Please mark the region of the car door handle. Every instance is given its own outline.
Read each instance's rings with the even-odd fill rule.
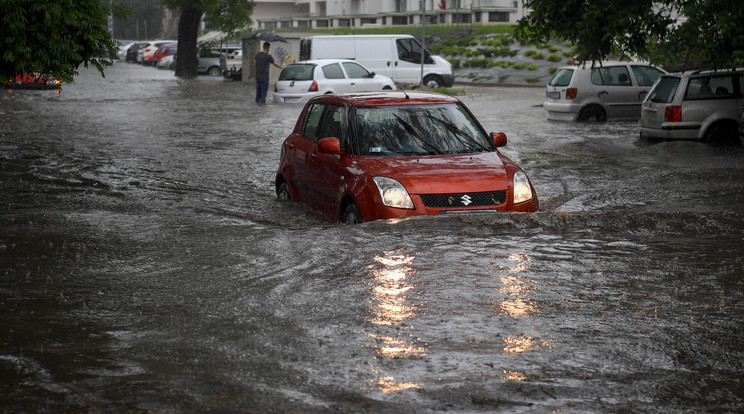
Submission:
[[[609,92],[607,91],[600,91],[599,93],[598,91],[598,96],[609,94]]]

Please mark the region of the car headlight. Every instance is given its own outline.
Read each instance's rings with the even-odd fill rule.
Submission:
[[[515,204],[524,202],[530,200],[533,196],[531,188],[526,174],[520,170],[515,172],[513,178],[513,203]]]
[[[409,209],[414,209],[413,203],[405,188],[396,180],[386,177],[374,177],[373,179],[380,193],[384,205],[391,207]]]

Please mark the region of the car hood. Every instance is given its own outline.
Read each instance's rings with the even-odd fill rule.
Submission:
[[[384,176],[396,179],[412,194],[437,194],[492,191],[508,189],[508,175],[503,161],[498,152],[494,152],[448,156],[406,157],[362,157],[357,162],[358,166],[372,176]]]

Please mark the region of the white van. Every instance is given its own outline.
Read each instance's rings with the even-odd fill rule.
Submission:
[[[422,74],[421,63],[421,45],[412,35],[337,35],[335,36],[314,36],[301,39],[300,48],[300,61],[333,58],[334,59],[350,59],[355,60],[371,71],[391,78],[400,83],[420,83]],[[444,86],[451,87],[454,82],[454,74],[451,64],[440,56],[433,56],[424,48],[423,82],[425,86],[435,88]]]

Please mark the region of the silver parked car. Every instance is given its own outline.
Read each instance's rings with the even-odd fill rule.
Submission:
[[[655,139],[681,139],[698,140],[714,144],[736,144],[740,142],[738,130],[744,113],[744,69],[737,70],[703,70],[666,74],[659,79],[643,103],[642,117],[639,122],[641,137]]]
[[[274,102],[306,102],[313,97],[326,94],[338,94],[396,89],[395,83],[391,78],[368,71],[364,66],[352,60],[340,59],[321,59],[317,60],[310,60],[292,64],[282,69],[274,89],[273,98]]]
[[[566,66],[558,69],[547,85],[546,100],[543,105],[550,120],[576,121],[636,120],[640,118],[642,101],[653,84],[665,71],[644,63],[630,62],[602,62],[592,66]]]

